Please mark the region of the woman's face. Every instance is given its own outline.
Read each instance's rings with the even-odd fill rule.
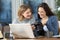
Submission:
[[[41,7],[38,8],[38,13],[40,17],[41,18],[42,18],[46,17],[46,13],[44,9]]]
[[[23,15],[25,19],[30,19],[32,15],[32,13],[30,9],[29,8],[21,15]]]

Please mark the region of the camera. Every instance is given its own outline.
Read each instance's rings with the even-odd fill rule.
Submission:
[[[43,30],[43,26],[41,22],[36,22],[33,24],[31,24],[35,26],[35,30],[39,36],[44,36],[45,35],[45,31]]]

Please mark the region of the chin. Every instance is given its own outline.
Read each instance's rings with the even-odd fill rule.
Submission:
[[[31,17],[26,18],[29,19],[31,19]]]
[[[42,16],[40,16],[40,18],[45,18]]]

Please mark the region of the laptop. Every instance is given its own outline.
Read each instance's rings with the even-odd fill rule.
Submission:
[[[21,39],[22,38],[35,38],[33,32],[33,31],[30,24],[9,24],[10,28],[10,30],[13,32],[11,33],[18,32],[17,35],[19,35]]]

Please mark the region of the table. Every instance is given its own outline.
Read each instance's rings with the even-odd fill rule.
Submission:
[[[60,38],[38,38],[36,39],[13,39],[16,40],[60,40]]]

